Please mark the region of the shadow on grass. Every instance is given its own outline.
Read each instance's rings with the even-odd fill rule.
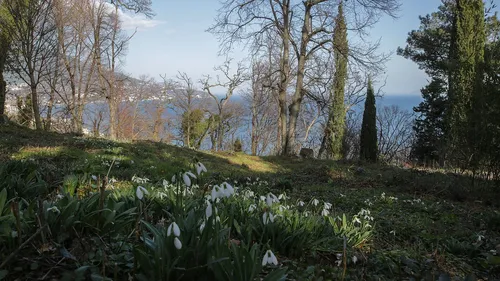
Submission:
[[[355,162],[334,161],[272,156],[265,157],[251,156],[242,153],[214,152],[204,152],[151,141],[142,141],[129,143],[121,142],[113,142],[105,139],[83,138],[68,134],[40,132],[16,126],[0,126],[0,167],[12,161],[29,161],[35,164],[39,173],[50,186],[57,187],[67,175],[105,175],[109,172],[110,176],[122,181],[130,181],[134,175],[148,178],[153,182],[169,179],[177,172],[190,170],[194,172],[193,162],[200,161],[209,169],[210,182],[219,183],[227,178],[241,182],[245,182],[247,177],[255,178],[259,177],[270,182],[270,187],[283,190],[296,189],[305,191],[318,188],[326,191],[334,189],[362,189],[369,188],[402,192],[417,196],[432,196],[448,200],[461,201],[478,201],[487,205],[500,205],[500,190],[496,182],[476,179],[473,186],[471,178],[465,175],[416,169],[406,169],[394,166],[380,165],[365,165],[361,167]]]

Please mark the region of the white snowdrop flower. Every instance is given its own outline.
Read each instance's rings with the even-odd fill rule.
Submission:
[[[168,185],[168,181],[167,181],[164,179],[163,178],[162,184],[165,189]]]
[[[272,198],[269,196],[267,196],[266,201],[266,205],[270,207],[271,207],[273,202],[272,203]]]
[[[57,207],[58,206],[54,206],[49,208],[48,207],[47,212],[50,211],[54,212],[52,213],[58,213],[59,215],[60,211]]]
[[[356,223],[362,224],[361,223],[361,222],[359,218],[358,217],[354,217],[354,220],[352,220]]]
[[[149,195],[149,193],[144,187],[140,186],[138,186],[136,190],[136,195],[139,200],[142,200],[144,196],[144,194]]]
[[[229,197],[235,193],[235,189],[230,184],[226,182],[222,182],[224,183],[222,185],[226,187],[224,188],[223,189],[223,193],[225,197]]]
[[[216,222],[220,222],[220,216],[217,215],[216,218]]]
[[[176,182],[176,175],[173,175],[171,180],[173,184],[174,183]]]
[[[254,204],[251,204],[248,209],[248,212],[251,213],[258,207]]]
[[[92,180],[97,181],[97,176],[93,175],[91,176]]]
[[[182,244],[180,240],[179,241],[178,237],[175,237],[174,240],[174,245],[176,248],[176,249],[180,250],[182,248]]]
[[[395,236],[396,235],[396,231],[394,230],[390,231],[389,233],[394,235]]]
[[[275,218],[273,214],[269,212],[268,214],[268,212],[264,212],[263,217],[263,221],[264,225],[266,225],[270,222],[274,222],[274,218]]]
[[[197,174],[199,175],[202,173],[200,172],[205,172],[206,174],[207,170],[206,167],[200,162],[199,161],[196,165]]]
[[[311,201],[314,206],[317,206],[319,204],[319,200],[314,198],[312,201]]]
[[[168,197],[166,193],[162,192],[158,192],[158,196],[160,197],[160,199],[164,200],[163,199]]]
[[[279,203],[279,199],[272,193],[268,193],[268,194],[265,201],[266,201],[266,203],[269,207],[272,206],[273,203]]]
[[[302,201],[299,201],[297,204],[298,206],[302,207],[306,204]]]
[[[203,221],[202,224],[201,224],[199,229],[200,233],[202,233],[205,227],[205,221]]]
[[[287,206],[283,205],[281,205],[278,207],[280,212],[282,212],[287,209]]]
[[[355,264],[356,264],[358,260],[357,256],[354,255],[352,258],[352,262]]]
[[[206,217],[207,219],[211,217],[212,215],[212,206],[210,202],[208,200],[207,202],[207,206],[205,211]]]
[[[284,194],[280,194],[278,197],[279,200],[284,200],[282,199],[286,200],[287,198],[288,197]]]
[[[339,193],[341,194],[339,194],[341,198],[346,197],[346,195]]]
[[[477,242],[481,242],[482,240],[483,238],[484,240],[485,236],[480,234],[478,234],[477,237]]]
[[[331,209],[332,205],[331,203],[327,202],[325,202],[324,205],[324,209],[329,210]]]
[[[195,179],[196,179],[196,176],[190,172],[185,172],[183,175],[183,180],[186,186],[191,186],[191,180],[190,176],[191,177]]]
[[[273,264],[276,266],[278,265],[278,261],[276,257],[272,251],[271,250],[267,250],[263,258],[262,262],[262,266],[265,266],[269,264],[269,265]]]
[[[56,197],[57,199],[61,199],[64,198],[64,195],[60,194],[57,194]]]
[[[328,216],[330,212],[326,209],[323,209],[321,213],[322,216]]]
[[[218,198],[219,198],[221,194],[220,189],[221,188],[217,185],[214,185],[211,192],[211,197],[212,201],[214,201]]]
[[[11,237],[14,238],[18,237],[18,232],[16,231],[11,231]]]
[[[180,236],[180,229],[178,225],[174,222],[172,222],[167,229],[167,235],[168,237],[171,236],[173,230],[174,237],[175,236],[177,237]]]
[[[261,201],[266,201],[266,197],[261,195],[260,198]]]

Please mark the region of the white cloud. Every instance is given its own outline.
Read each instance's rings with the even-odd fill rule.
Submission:
[[[119,16],[122,22],[122,27],[126,30],[143,30],[153,28],[157,26],[165,23],[166,22],[152,19],[148,19],[146,16],[142,15],[126,13],[119,11]]]

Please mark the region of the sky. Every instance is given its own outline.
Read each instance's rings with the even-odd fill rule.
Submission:
[[[135,77],[142,75],[148,75],[160,80],[160,74],[172,78],[180,71],[185,72],[197,81],[205,74],[214,74],[214,66],[219,65],[224,61],[224,57],[218,56],[219,44],[216,38],[205,30],[213,24],[220,4],[218,0],[153,0],[153,9],[156,14],[154,18],[148,19],[141,15],[123,14],[124,27],[130,33],[137,29],[136,33],[129,43],[128,52],[123,69],[127,73]],[[386,65],[386,71],[382,79],[386,78],[386,84],[382,91],[387,95],[419,95],[419,91],[427,82],[427,76],[411,61],[396,55],[396,50],[398,46],[404,47],[408,32],[419,27],[418,15],[424,15],[436,11],[441,1],[437,0],[401,0],[402,6],[397,19],[386,16],[379,21],[370,31],[371,42],[380,39],[380,52],[392,53],[389,61]],[[247,54],[240,50],[234,50],[230,56],[237,60],[243,59]]]

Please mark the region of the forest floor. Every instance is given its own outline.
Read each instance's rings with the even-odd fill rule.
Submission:
[[[259,157],[239,153],[198,151],[150,141],[122,142],[34,131],[10,125],[0,128],[0,189],[7,188],[11,205],[3,208],[0,195],[0,227],[2,222],[2,209],[5,216],[13,209],[13,198],[23,198],[29,201],[38,196],[52,197],[56,193],[73,185],[73,192],[83,194],[83,188],[96,189],[84,194],[99,193],[99,185],[86,184],[89,178],[109,176],[115,189],[132,197],[138,184],[133,178],[147,179],[148,183],[161,183],[164,179],[170,180],[174,174],[195,170],[193,163],[202,162],[207,168],[206,187],[226,180],[234,186],[250,187],[258,181],[257,191],[288,195],[288,202],[328,202],[332,204],[328,216],[356,215],[361,209],[368,209],[373,219],[373,228],[369,237],[353,247],[357,258],[341,262],[319,250],[312,249],[302,257],[284,255],[285,250],[274,249],[281,265],[288,268],[287,280],[463,280],[467,276],[473,280],[498,280],[500,276],[500,189],[494,182],[476,180],[473,184],[470,178],[444,171],[406,168],[389,165],[362,165],[352,162],[329,161],[294,157]],[[20,226],[16,226],[17,218],[14,214],[11,226],[13,232],[27,226],[19,239],[0,230],[0,263],[7,261],[0,268],[0,280],[34,280],[41,277],[59,279],[61,272],[81,268],[86,263],[104,267],[97,257],[81,256],[75,248],[67,245],[65,252],[52,251],[49,258],[39,247],[50,244],[47,237],[39,237],[29,225],[37,223],[21,217]],[[54,248],[61,248],[61,241],[53,241]],[[44,185],[44,192],[30,191]],[[98,280],[87,276],[80,280]]]

